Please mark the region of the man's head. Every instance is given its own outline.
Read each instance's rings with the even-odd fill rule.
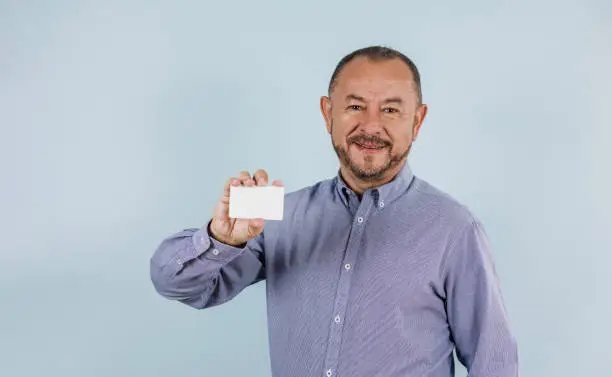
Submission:
[[[399,172],[407,157],[427,112],[427,106],[422,103],[422,98],[419,72],[413,62],[400,52],[386,47],[374,46],[357,50],[346,56],[338,63],[330,81],[328,96],[321,97],[321,110],[335,150],[340,160],[342,175],[359,191],[388,182]]]

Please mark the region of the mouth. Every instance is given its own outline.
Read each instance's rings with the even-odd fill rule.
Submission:
[[[353,144],[358,150],[366,153],[370,153],[372,154],[380,152],[386,149],[388,147],[384,144],[368,142],[354,142]]]

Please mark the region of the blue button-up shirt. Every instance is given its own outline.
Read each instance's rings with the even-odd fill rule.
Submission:
[[[413,174],[407,162],[394,180],[380,187],[368,190],[360,198],[345,184],[340,175],[285,195],[284,220],[266,222],[264,232],[241,248],[225,245],[211,237],[207,227],[186,229],[165,239],[151,258],[151,275],[154,286],[161,295],[199,309],[215,306],[232,299],[248,286],[263,280],[266,284],[271,368],[273,377],[408,377],[449,377],[454,375],[453,349],[472,377],[518,377],[517,345],[510,329],[488,240],[482,225],[465,206]]]

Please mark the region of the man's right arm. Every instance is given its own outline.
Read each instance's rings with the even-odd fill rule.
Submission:
[[[200,229],[186,229],[167,238],[159,245],[150,261],[150,269],[151,279],[156,290],[159,294],[169,299],[178,301],[198,309],[202,309],[219,305],[232,299],[245,288],[265,278],[263,247],[263,232],[240,247],[235,247],[219,242],[212,236],[208,225]]]

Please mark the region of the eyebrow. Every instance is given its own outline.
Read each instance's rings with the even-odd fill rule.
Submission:
[[[395,103],[402,104],[403,102],[401,98],[399,97],[393,97],[386,99],[382,102],[385,104],[391,103]]]
[[[383,101],[383,104],[394,103],[402,104],[403,102],[401,98],[399,97],[390,97],[392,98],[388,98]],[[363,102],[366,102],[365,98],[362,97],[354,94],[349,94],[346,97],[346,101],[355,100]]]
[[[346,100],[348,101],[353,100],[361,101],[362,102],[366,102],[364,98],[360,96],[353,94],[349,94],[346,96]]]

